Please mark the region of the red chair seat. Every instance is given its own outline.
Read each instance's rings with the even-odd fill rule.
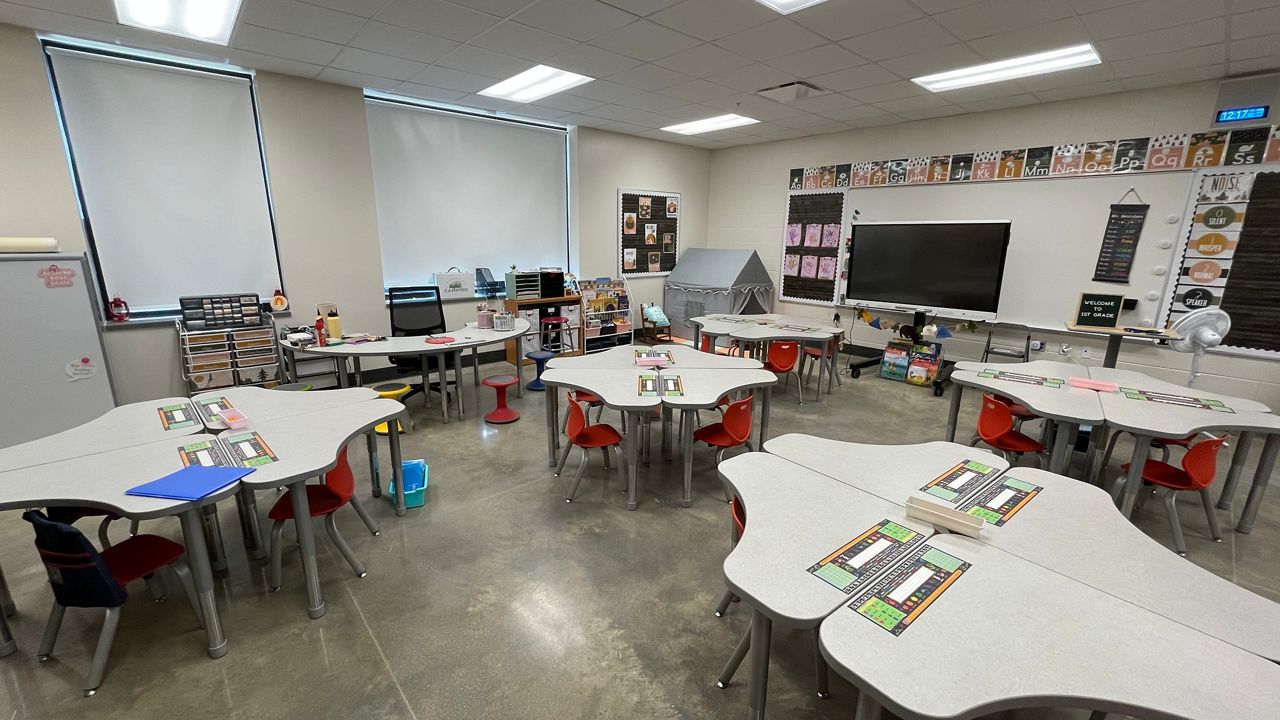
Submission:
[[[733,447],[742,443],[739,441],[735,441],[731,435],[725,429],[723,423],[714,423],[695,429],[693,436],[694,440],[698,442],[703,442],[716,447]]]
[[[776,365],[767,359],[763,364],[763,369],[776,373],[789,373],[794,366],[794,363],[784,367]]]
[[[1143,467],[1142,476],[1143,481],[1156,485],[1176,490],[1192,490],[1197,491],[1201,488],[1194,483],[1188,473],[1181,469],[1156,460],[1148,460]],[[1127,474],[1131,464],[1124,464],[1121,471]]]
[[[1009,452],[1022,453],[1040,453],[1045,451],[1045,445],[1039,441],[1022,433],[1015,431],[1009,431],[991,443],[995,447]]]
[[[1182,438],[1153,439],[1153,444],[1157,446],[1166,446],[1173,445],[1185,447],[1189,447],[1195,440],[1197,436],[1195,434]]]
[[[506,388],[519,382],[515,376],[507,375],[495,375],[486,377],[482,379],[482,384],[490,387],[501,388]]]
[[[182,545],[160,536],[145,534],[140,534],[129,538],[104,550],[100,554],[115,580],[122,588],[131,582],[151,574],[181,557],[186,550]]]
[[[602,399],[593,393],[582,390],[575,391],[575,393],[578,400],[592,406],[602,404]]]
[[[1010,407],[1011,414],[1016,418],[1024,420],[1029,419],[1034,419],[1040,417],[1030,410],[1024,405],[1018,403],[1014,403]]]
[[[622,443],[622,436],[615,428],[607,424],[598,424],[585,427],[572,441],[575,445],[585,448],[594,448],[611,446]]]
[[[549,316],[541,320],[541,325],[566,324],[568,323],[568,319],[563,316]]]
[[[338,495],[325,485],[310,484],[306,486],[310,517],[319,517],[332,513],[345,504],[346,500]],[[287,491],[276,502],[268,513],[268,518],[274,521],[285,521],[294,519],[294,512],[290,495]]]

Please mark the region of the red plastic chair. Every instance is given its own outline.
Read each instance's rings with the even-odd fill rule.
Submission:
[[[611,425],[601,424],[588,425],[585,414],[580,404],[580,393],[569,392],[567,396],[568,402],[568,410],[565,427],[565,433],[568,439],[555,472],[556,477],[560,476],[570,451],[574,446],[582,450],[582,455],[575,473],[573,484],[564,497],[566,502],[572,502],[575,496],[585,470],[589,450],[597,448],[601,449],[606,470],[610,468],[610,449],[618,450],[619,456],[618,470],[620,474],[622,465],[621,458],[622,435]]]
[[[733,529],[731,540],[731,548],[736,545],[745,530],[746,515],[744,506],[739,497],[735,496],[730,499],[730,506]],[[738,599],[732,590],[726,590],[718,602],[714,613],[716,617],[723,617],[730,604]]]
[[[1034,453],[1039,464],[1046,449],[1043,443],[1016,430],[1014,426],[1014,417],[1010,408],[995,395],[988,393],[984,393],[977,425],[978,435],[977,439],[991,447],[1008,460],[1011,454],[1015,459],[1026,453]]]
[[[1216,475],[1216,460],[1219,449],[1227,442],[1227,436],[1202,441],[1191,446],[1183,457],[1180,468],[1161,461],[1147,460],[1142,469],[1142,480],[1163,489],[1168,517],[1177,553],[1183,557],[1187,554],[1184,536],[1177,516],[1176,499],[1178,491],[1199,492],[1212,538],[1217,542],[1222,542],[1222,536],[1213,504],[1208,489]],[[1112,493],[1118,495],[1123,488],[1130,466],[1126,463]]]
[[[325,475],[323,485],[305,485],[310,517],[324,517],[326,532],[350,565],[358,578],[366,577],[366,571],[336,527],[333,514],[344,506],[350,504],[373,535],[379,535],[379,529],[354,495],[354,478],[347,459],[345,446],[339,454],[336,466]],[[271,592],[279,591],[281,584],[282,531],[286,521],[296,520],[292,503],[292,489],[280,496],[268,513],[268,518],[274,521],[271,533],[269,583]]]
[[[803,365],[808,365],[808,369],[804,376],[807,384],[811,378],[814,368],[819,362],[829,361],[838,354],[838,341],[836,337],[832,337],[829,342],[820,346],[806,346],[803,350],[805,357]],[[833,372],[837,385],[843,386],[838,372]]]
[[[800,355],[799,344],[794,341],[777,341],[770,343],[763,369],[782,375],[786,375],[786,384],[784,390],[789,386],[790,375],[797,375],[798,385],[799,404],[803,404],[803,386],[799,375]]]
[[[700,351],[706,353],[715,353],[715,338],[707,335],[702,335],[701,340]]]
[[[752,426],[752,407],[754,396],[749,394],[745,399],[730,403],[724,408],[721,421],[694,429],[693,437],[696,442],[704,442],[713,447],[718,448],[714,461],[717,466],[722,459],[725,451],[730,448],[745,445],[748,450],[754,450],[749,440]],[[730,501],[726,492],[726,502]]]
[[[590,409],[597,409],[596,421],[598,424],[601,420],[605,406],[601,398],[595,394],[584,390],[579,390],[572,392],[578,401],[587,405],[586,417],[589,419]],[[567,427],[568,417],[567,411],[562,426],[562,433]]]

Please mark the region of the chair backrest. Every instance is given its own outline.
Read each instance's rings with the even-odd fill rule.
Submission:
[[[567,393],[568,403],[568,418],[565,433],[570,442],[574,442],[587,425],[586,418],[581,406],[578,401],[575,393],[571,391]]]
[[[741,443],[746,441],[750,436],[752,425],[752,411],[753,395],[749,395],[745,398],[732,403],[727,406],[724,412],[722,423],[725,430],[736,442]]]
[[[1204,440],[1190,447],[1185,454],[1182,460],[1183,469],[1191,480],[1196,489],[1203,489],[1212,484],[1216,474],[1216,463],[1217,453],[1227,440],[1227,435],[1222,437]]]
[[[52,521],[40,511],[32,510],[24,513],[22,517],[34,526],[35,534],[35,545],[44,564],[57,602],[64,607],[119,607],[127,600],[128,594],[115,580],[99,553],[81,532],[73,526]]]
[[[393,336],[418,336],[445,331],[446,327],[442,303],[438,286],[415,286],[413,287],[394,287],[387,290],[390,321]]]
[[[700,351],[706,353],[713,352],[713,344],[714,338],[704,334],[701,338],[701,344]]]
[[[746,515],[744,506],[741,500],[736,495],[731,498],[730,504],[732,519],[736,529],[739,538],[745,530]]]
[[[1014,419],[1009,406],[990,393],[984,393],[980,412],[977,424],[978,434],[983,440],[989,442],[1004,435],[1013,429]]]
[[[778,372],[788,372],[794,368],[799,358],[799,346],[797,342],[791,341],[776,341],[769,344],[768,361]]]
[[[344,501],[349,501],[355,490],[355,484],[354,477],[347,458],[347,450],[345,445],[339,453],[336,466],[325,474],[324,483],[327,488]],[[397,422],[393,420],[389,422]]]

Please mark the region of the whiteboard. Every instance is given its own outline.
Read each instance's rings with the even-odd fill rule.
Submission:
[[[0,405],[0,447],[21,443],[74,427],[107,412],[116,405],[105,354],[91,276],[83,256],[44,254],[28,255],[0,254],[0,386],[4,400]]]
[[[1155,324],[1162,315],[1166,274],[1170,271],[1191,178],[1190,172],[1150,174],[975,183],[956,185],[852,188],[846,205],[860,212],[859,222],[1009,219],[1012,224],[997,320],[1060,331],[1072,318],[1081,292],[1103,292],[1138,299],[1138,309],[1121,314],[1122,324]],[[1129,285],[1091,281],[1111,204],[1117,203],[1131,186],[1151,206],[1139,242]],[[1179,219],[1174,225],[1167,222],[1169,215]],[[1124,202],[1137,202],[1131,194]]]

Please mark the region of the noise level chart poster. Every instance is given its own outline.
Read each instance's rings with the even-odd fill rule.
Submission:
[[[826,303],[835,303],[841,248],[843,244],[845,191],[837,192],[791,193],[788,198],[788,210],[783,239],[781,297],[786,299]]]
[[[1231,316],[1232,324],[1223,346],[1259,351],[1267,355],[1280,352],[1280,335],[1275,330],[1275,319],[1280,313],[1280,232],[1280,172],[1255,170],[1199,172],[1193,182],[1187,234],[1175,267],[1169,321],[1170,325],[1186,313],[1206,307],[1220,307]]]

